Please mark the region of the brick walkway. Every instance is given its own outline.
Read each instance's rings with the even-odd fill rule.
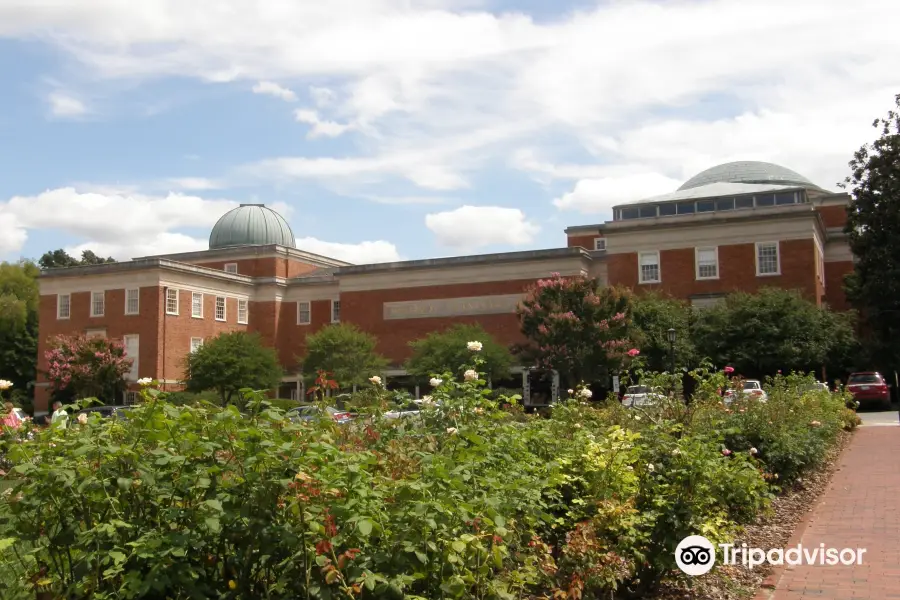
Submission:
[[[862,566],[785,566],[781,573],[774,573],[775,589],[762,589],[756,600],[792,600],[802,598],[855,599],[883,600],[900,599],[900,427],[861,427],[850,446],[841,457],[841,469],[835,473],[831,482],[816,506],[806,527],[801,524],[788,547],[794,547],[800,542],[805,548],[816,549],[824,542],[826,548],[866,548]]]

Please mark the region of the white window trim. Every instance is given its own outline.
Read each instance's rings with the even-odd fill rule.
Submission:
[[[227,297],[223,296],[216,296],[214,311],[214,317],[216,321],[223,322],[227,321]],[[219,299],[223,300],[223,308],[222,312],[223,316],[220,318],[218,314]]]
[[[652,284],[661,283],[661,260],[659,251],[644,251],[638,253],[638,268],[639,284]],[[643,276],[642,263],[641,257],[645,255],[655,255],[658,275],[657,280],[644,280]]]
[[[204,338],[200,337],[191,337],[189,344],[189,353],[192,353],[204,345]],[[199,343],[196,349],[194,347],[194,341],[199,339]]]
[[[695,276],[697,280],[716,280],[720,278],[720,265],[718,251],[718,246],[714,247],[695,247]],[[700,251],[712,251],[715,256],[716,276],[700,276]]]
[[[129,356],[132,360],[132,367],[126,375],[127,380],[131,381],[135,381],[139,379],[140,342],[140,334],[125,334],[122,339],[127,351],[127,342],[128,338],[137,338],[138,351],[137,356]]]
[[[340,315],[338,315],[338,319],[335,321],[335,305],[340,306],[340,300],[331,299],[331,323],[340,323]]]
[[[249,299],[238,299],[237,316],[237,324],[248,324],[249,318]],[[241,317],[241,307],[242,303],[245,306],[243,320]]]
[[[92,318],[101,317],[105,316],[105,291],[92,291],[90,297],[90,315]],[[103,298],[103,312],[97,313],[95,311],[95,299],[94,301],[95,294],[102,294]]]
[[[192,318],[203,319],[204,315],[204,294],[201,292],[192,292],[191,301],[191,312]],[[196,296],[200,296],[200,310],[199,314],[194,314],[194,300]]]
[[[297,301],[297,325],[311,325],[311,310],[312,306],[310,301]],[[306,310],[308,317],[306,321],[302,321],[300,316],[301,314],[301,305],[306,304]]]
[[[167,288],[165,294],[164,300],[165,304],[164,308],[167,315],[171,315],[178,316],[180,307],[180,290],[173,288]],[[174,312],[169,310],[169,294],[174,293],[175,308]]]
[[[758,277],[768,277],[781,275],[780,248],[780,243],[777,241],[770,241],[766,242],[755,242],[755,253],[756,275]],[[759,251],[761,246],[769,246],[774,245],[776,249],[776,271],[771,273],[761,273],[760,270],[760,260],[759,262],[760,255]]]
[[[71,294],[57,294],[57,320],[66,320],[70,319],[71,315]],[[68,313],[65,317],[61,315],[61,298],[67,297],[67,303]]]
[[[238,263],[225,263],[223,269],[226,273],[233,274],[237,274],[238,272]],[[230,271],[229,268],[230,268],[234,269]]]
[[[140,288],[127,288],[125,291],[125,302],[124,315],[140,315]],[[137,296],[137,311],[129,311],[129,292],[136,292]]]
[[[607,249],[606,244],[606,237],[598,237],[594,239],[594,251],[604,251]]]

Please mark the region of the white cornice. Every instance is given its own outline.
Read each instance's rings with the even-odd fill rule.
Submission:
[[[238,246],[234,247],[138,258],[133,260],[144,260],[154,258],[160,258],[183,262],[209,262],[223,260],[233,260],[267,258],[285,258],[302,262],[321,267],[330,267],[353,266],[349,263],[293,248],[277,245],[264,245],[262,246]]]

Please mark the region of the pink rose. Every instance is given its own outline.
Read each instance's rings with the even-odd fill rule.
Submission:
[[[729,366],[724,367],[724,371],[726,374],[730,374],[734,372],[734,368]]]
[[[640,353],[639,349],[633,348],[626,353],[632,358],[638,356]]]
[[[723,456],[729,456],[733,453],[728,449],[724,449],[722,452]]]

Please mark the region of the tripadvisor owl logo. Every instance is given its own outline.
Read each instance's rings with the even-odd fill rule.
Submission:
[[[675,557],[677,565],[685,574],[692,576],[699,576],[708,573],[713,567],[715,563],[715,548],[709,540],[703,536],[693,535],[685,538],[679,543],[675,551]]]

